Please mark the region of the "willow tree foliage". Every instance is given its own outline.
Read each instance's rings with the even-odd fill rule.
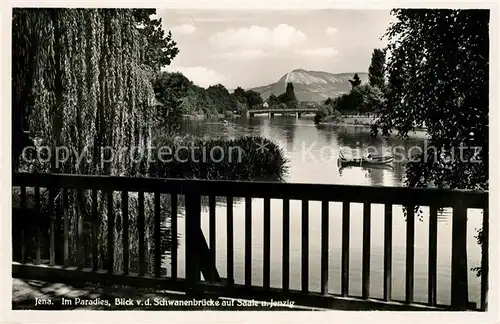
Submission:
[[[380,111],[380,122],[374,130],[388,135],[391,129],[397,130],[400,136],[404,137],[416,128],[426,126],[430,139],[422,153],[412,157],[411,161],[407,164],[407,186],[425,187],[432,184],[438,187],[476,189],[488,189],[488,140],[489,36],[488,32],[489,10],[441,10],[419,9],[398,9],[391,12],[397,20],[390,26],[386,34],[389,40],[387,70],[389,84],[386,93],[386,103]]]
[[[35,171],[90,174],[133,175],[147,174],[148,170],[142,162],[146,162],[144,152],[151,142],[155,116],[155,95],[152,82],[161,65],[170,63],[178,51],[169,34],[165,34],[160,28],[161,21],[148,19],[155,10],[140,9],[66,9],[23,8],[13,10],[12,35],[12,91],[13,167],[36,167]],[[27,144],[27,131],[31,138],[41,139],[42,145],[49,147],[52,159],[45,163],[39,160],[32,164],[20,163],[19,155]],[[89,215],[90,196],[86,192],[71,193],[69,199],[71,219],[77,214],[82,216],[80,222]],[[105,197],[103,192],[97,202],[99,210],[98,215],[106,216]],[[83,241],[77,244],[73,241],[71,249],[77,250],[81,246],[88,247],[87,235],[83,235]],[[114,204],[118,233],[120,221],[119,205]],[[151,214],[152,199],[146,199],[146,217]],[[59,163],[55,163],[56,148],[64,148],[70,151],[59,150]],[[105,255],[105,244],[100,244],[100,254]],[[136,199],[131,193],[129,203],[132,207]],[[147,229],[151,228],[151,218],[147,218]],[[60,206],[60,199],[55,198],[55,206]],[[71,220],[71,227],[74,233],[76,224]],[[88,250],[80,260],[88,259]],[[131,220],[136,209],[130,208]],[[103,218],[102,228],[107,224]],[[145,158],[140,159],[136,152]]]
[[[51,147],[63,146],[84,154],[85,158],[79,163],[71,153],[66,162],[58,165],[50,163],[51,170],[73,173],[110,174],[133,174],[140,170],[128,159],[113,159],[113,163],[101,163],[104,158],[110,158],[109,153],[100,149],[107,146],[117,149],[124,147],[145,147],[151,139],[154,93],[151,81],[159,63],[168,63],[177,53],[174,42],[157,29],[157,23],[144,23],[152,12],[148,10],[116,9],[52,9],[25,8],[13,10],[12,68],[13,86],[13,162],[18,163],[17,158],[23,147],[22,137],[23,131],[29,131],[32,136],[40,138]],[[150,59],[152,49],[164,53],[158,62]],[[149,52],[143,53],[144,43]]]

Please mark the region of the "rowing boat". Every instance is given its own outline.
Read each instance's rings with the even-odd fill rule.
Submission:
[[[351,157],[347,156],[341,151],[339,155],[339,163],[344,166],[345,165],[358,165],[362,166],[379,165],[386,165],[393,162],[393,156],[375,156],[368,154],[364,156],[358,157]]]

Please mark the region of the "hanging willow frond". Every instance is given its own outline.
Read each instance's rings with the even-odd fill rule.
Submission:
[[[151,81],[154,77],[155,70],[142,61],[141,44],[145,44],[145,35],[138,31],[135,20],[138,13],[127,9],[46,9],[25,8],[13,10],[13,112],[19,129],[30,128],[32,135],[43,139],[45,143],[55,146],[64,144],[68,148],[86,156],[79,164],[73,157],[59,167],[59,171],[78,173],[132,174],[134,168],[129,161],[116,161],[105,167],[100,163],[100,146],[111,146],[116,148],[146,145],[151,135],[148,125],[153,121],[154,92]]]

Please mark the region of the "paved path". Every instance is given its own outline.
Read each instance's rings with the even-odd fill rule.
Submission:
[[[126,287],[105,287],[93,285],[74,286],[66,284],[35,280],[13,279],[12,304],[12,309],[19,310],[68,310],[77,309],[100,310],[313,310],[305,307],[273,307],[257,305],[257,302],[247,301],[243,302],[238,300],[209,297],[205,299],[197,299],[196,302],[206,304],[201,306],[183,305],[178,303],[194,302],[192,298],[188,298],[183,295],[164,291],[156,291]],[[209,305],[218,302],[219,306]]]

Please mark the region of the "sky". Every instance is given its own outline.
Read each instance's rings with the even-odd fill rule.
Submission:
[[[196,84],[205,87],[219,83],[230,89],[240,86],[246,89],[273,83],[285,74],[295,69],[302,69],[335,73],[348,72],[367,72],[374,48],[383,48],[386,44],[386,40],[380,40],[393,18],[388,10],[271,10],[157,9],[157,14],[162,20],[163,29],[172,31],[172,37],[177,43],[180,52],[165,70],[181,72]]]

